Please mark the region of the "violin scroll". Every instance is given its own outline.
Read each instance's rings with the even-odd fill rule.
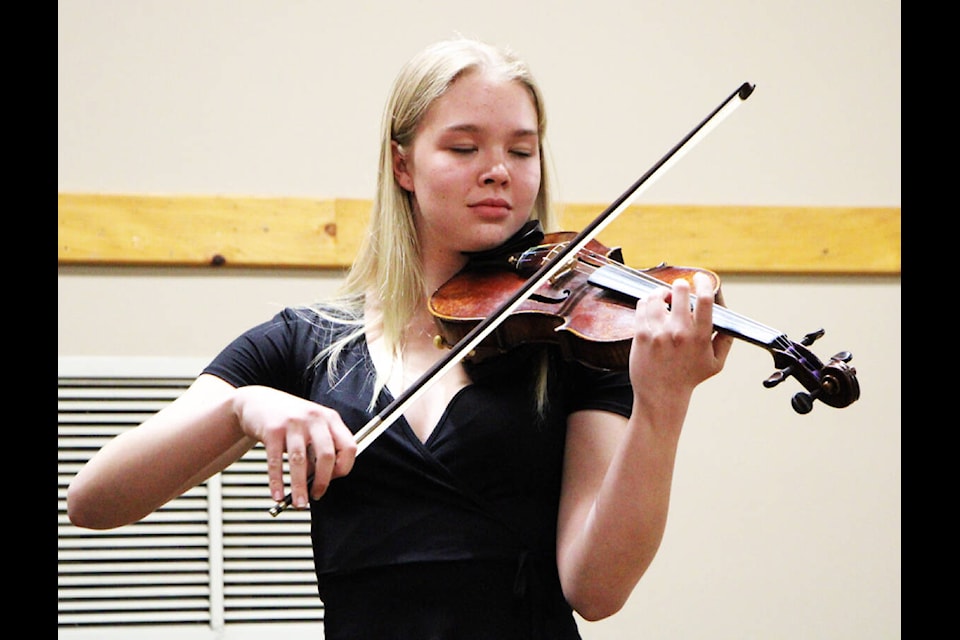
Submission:
[[[795,394],[790,403],[798,414],[808,414],[812,409],[816,399],[832,407],[843,408],[855,402],[861,396],[855,368],[847,364],[853,357],[849,351],[843,351],[833,355],[825,365],[806,347],[825,334],[821,329],[806,335],[800,343],[782,344],[771,350],[777,370],[763,382],[764,387],[773,388],[791,376],[797,379],[807,391]]]

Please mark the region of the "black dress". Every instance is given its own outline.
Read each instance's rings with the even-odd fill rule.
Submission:
[[[350,475],[332,482],[325,496],[311,504],[311,531],[319,593],[325,607],[325,637],[329,640],[353,639],[442,640],[579,639],[573,613],[562,595],[556,565],[556,529],[567,415],[581,409],[602,409],[629,416],[633,394],[625,373],[599,372],[563,359],[544,346],[521,348],[468,369],[472,383],[456,395],[427,441],[422,443],[402,417],[359,456]],[[355,433],[393,399],[387,391],[382,392],[374,412],[368,410],[375,375],[365,341],[359,339],[342,357],[338,377],[331,379],[324,364],[313,361],[336,329],[305,310],[287,309],[233,341],[205,370],[237,386],[256,384],[274,387],[336,409]],[[550,361],[549,403],[545,416],[538,416],[532,400],[534,373],[545,350]]]

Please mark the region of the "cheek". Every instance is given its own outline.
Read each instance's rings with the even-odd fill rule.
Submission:
[[[525,172],[519,180],[519,185],[522,185],[523,196],[525,200],[531,207],[535,201],[540,189],[541,183],[541,175],[539,169]]]
[[[464,190],[464,186],[469,178],[463,170],[449,164],[439,163],[432,163],[427,166],[421,165],[415,177],[416,190],[419,197],[438,200],[444,200],[456,193]]]

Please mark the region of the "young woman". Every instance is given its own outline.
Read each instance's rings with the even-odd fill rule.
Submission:
[[[463,639],[580,638],[572,610],[592,621],[618,612],[653,559],[664,531],[678,441],[694,387],[721,370],[733,340],[713,332],[710,282],[681,282],[638,303],[628,372],[599,371],[562,359],[554,346],[526,345],[480,362],[463,361],[445,374],[359,456],[354,434],[445,354],[432,343],[437,326],[425,303],[431,294],[466,265],[469,253],[497,248],[533,220],[554,231],[543,150],[546,121],[542,96],[526,65],[511,53],[472,40],[458,39],[427,47],[401,70],[385,112],[378,187],[367,240],[345,281],[342,297],[307,308],[288,308],[228,345],[180,398],[150,419],[107,444],[75,477],[68,492],[68,514],[76,526],[103,529],[135,522],[237,460],[258,442],[264,443],[272,498],[283,500],[285,456],[294,508],[311,508],[311,532],[326,638],[450,638]]]

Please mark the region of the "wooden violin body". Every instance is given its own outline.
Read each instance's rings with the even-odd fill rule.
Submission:
[[[719,277],[704,269],[661,265],[643,270],[626,267],[618,249],[610,249],[592,239],[566,266],[533,293],[477,347],[471,357],[478,359],[493,357],[526,343],[546,343],[558,345],[564,357],[601,369],[624,370],[628,367],[635,303],[657,287],[667,287],[679,277],[692,281],[694,273],[701,272],[710,275],[719,293]],[[428,306],[435,317],[442,343],[452,347],[521,288],[529,276],[576,234],[561,232],[542,236],[542,241],[532,247],[512,247],[474,261],[432,295]],[[763,384],[771,388],[792,375],[807,389],[793,397],[793,407],[799,414],[811,411],[814,399],[834,407],[844,407],[859,399],[860,392],[855,369],[847,364],[853,355],[842,351],[823,364],[807,347],[824,334],[822,330],[809,334],[797,344],[780,332],[735,313],[720,304],[714,306],[714,328],[764,348],[771,352],[777,369]]]
[[[587,271],[582,268],[570,268],[563,271],[541,287],[498,327],[491,337],[471,356],[477,360],[499,354],[526,343],[558,344],[564,357],[601,369],[621,370],[627,368],[632,332],[632,313],[637,300],[589,284]],[[538,265],[532,261],[548,259],[551,247],[568,240],[574,234],[561,232],[546,235],[539,250],[506,256],[502,265],[470,266],[437,290],[431,298],[429,305],[444,343],[448,345],[456,344],[480,321],[496,310],[524,283],[526,278]],[[620,261],[618,249],[611,250],[592,240],[578,260],[591,260],[592,256]],[[659,267],[649,271],[670,282],[678,275],[671,267]]]

